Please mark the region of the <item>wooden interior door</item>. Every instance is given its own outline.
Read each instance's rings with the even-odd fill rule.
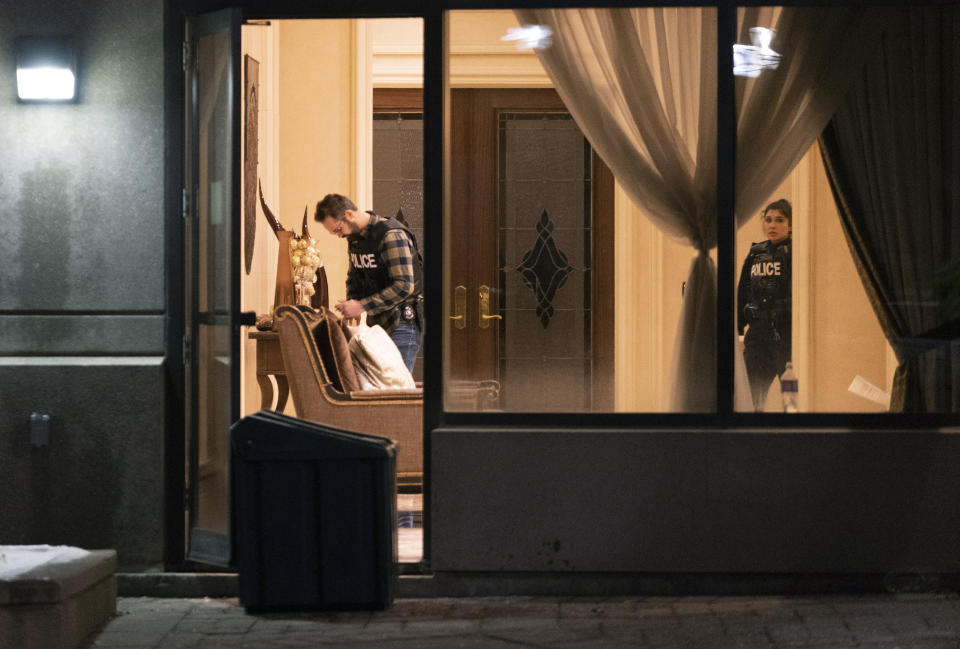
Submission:
[[[584,138],[553,89],[458,89],[452,91],[450,133],[450,214],[445,237],[448,249],[448,355],[446,409],[569,412],[613,409],[613,177]]]

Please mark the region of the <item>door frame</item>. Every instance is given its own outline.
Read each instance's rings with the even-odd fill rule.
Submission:
[[[196,133],[188,117],[196,112],[195,95],[191,67],[196,59],[194,43],[197,36],[225,31],[229,38],[229,67],[227,73],[227,115],[230,134],[228,176],[230,180],[226,206],[228,242],[226,257],[229,290],[228,317],[229,345],[228,418],[231,424],[240,417],[240,310],[241,288],[238,274],[241,257],[239,244],[241,231],[239,191],[242,169],[239,163],[240,155],[242,117],[239,112],[241,87],[239,75],[241,11],[234,8],[182,17],[179,21],[183,46],[179,77],[180,113],[178,148],[180,152],[178,182],[181,196],[181,218],[176,228],[179,232],[180,260],[179,311],[182,334],[180,349],[182,388],[180,403],[181,441],[178,445],[180,488],[176,489],[167,481],[168,509],[177,508],[177,512],[167,511],[168,526],[165,536],[166,564],[177,563],[180,567],[210,571],[212,565],[227,569],[232,562],[232,509],[227,501],[228,533],[222,534],[193,527],[199,500],[198,423],[195,396],[198,392],[198,355],[199,343],[198,296],[194,286],[199,270],[199,253],[196,240],[189,250],[187,244],[194,239],[190,232],[197,227],[197,188],[191,180],[199,164],[196,154]],[[226,455],[226,482],[230,484],[229,437],[227,433]],[[167,453],[167,468],[175,461],[171,453]],[[196,33],[191,33],[187,26],[193,20]]]
[[[182,179],[184,170],[185,94],[183,74],[182,51],[175,45],[184,43],[185,17],[175,2],[164,2],[164,117],[166,154],[164,158],[164,257],[166,261],[165,320],[165,342],[163,367],[165,428],[163,458],[164,483],[163,542],[164,569],[170,571],[185,571],[191,569],[186,564],[186,488],[185,484],[186,430],[183,340],[185,333],[185,289]]]

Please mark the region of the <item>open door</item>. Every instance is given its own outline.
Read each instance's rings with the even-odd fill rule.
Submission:
[[[187,555],[190,560],[224,566],[230,563],[230,425],[239,418],[239,177],[239,103],[240,11],[233,9],[187,18],[184,48],[185,93],[185,152],[184,201],[186,304],[184,351],[186,390],[188,529]]]

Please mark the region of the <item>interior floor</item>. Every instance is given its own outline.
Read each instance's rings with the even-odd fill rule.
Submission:
[[[423,557],[423,528],[422,524],[423,502],[423,497],[421,493],[410,494],[399,493],[397,497],[397,524],[398,562],[403,563],[419,563]]]

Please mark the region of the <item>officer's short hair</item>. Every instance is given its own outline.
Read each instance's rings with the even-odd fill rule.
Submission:
[[[348,210],[356,211],[357,207],[348,197],[338,194],[331,193],[326,195],[322,200],[317,203],[315,213],[315,220],[321,223],[329,217],[339,221],[344,219],[345,212]]]
[[[769,210],[776,210],[781,212],[787,219],[790,226],[792,226],[792,205],[787,199],[778,199],[765,207],[761,214],[761,218],[764,217]]]

